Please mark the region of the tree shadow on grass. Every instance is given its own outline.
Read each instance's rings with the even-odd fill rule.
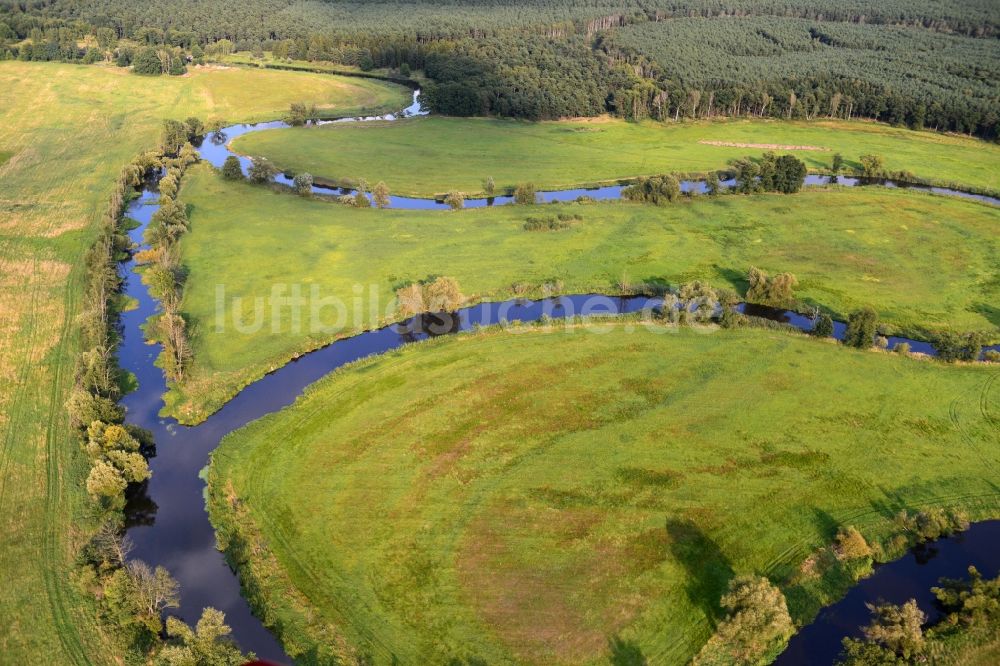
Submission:
[[[725,267],[715,263],[712,268],[719,277],[729,283],[731,287],[741,294],[744,293],[749,286],[747,274],[749,266],[743,270],[738,270],[731,267]]]
[[[778,571],[772,572],[779,578],[796,580],[783,588],[789,609],[795,619],[813,615],[829,602],[828,589],[832,586],[837,589],[849,587],[853,582],[847,570],[837,566],[831,566],[832,554],[828,550],[808,553],[805,560],[800,562],[783,562]],[[812,511],[816,532],[821,536],[821,546],[828,546],[832,544],[839,529],[846,525],[825,510],[813,506]],[[804,564],[818,572],[822,579],[795,575],[797,571],[805,571]]]
[[[669,546],[672,556],[685,568],[687,575],[686,592],[691,603],[701,608],[714,629],[721,616],[721,609],[719,602],[734,574],[730,561],[721,551],[717,543],[690,520],[668,519],[666,525]]]
[[[1000,327],[1000,307],[984,302],[974,304],[970,308],[971,310],[985,317],[992,325]]]
[[[634,642],[625,640],[617,636],[612,636],[609,640],[609,663],[613,666],[646,666],[648,662],[638,645]]]

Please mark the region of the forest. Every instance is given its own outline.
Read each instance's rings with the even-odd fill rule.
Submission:
[[[121,65],[132,64],[132,50],[142,45],[161,48],[164,72],[184,73],[176,63],[179,48],[188,51],[192,59],[241,51],[296,60],[424,73],[427,104],[438,113],[543,119],[611,113],[626,119],[737,116],[809,119],[816,117],[868,118],[916,128],[926,127],[996,138],[1000,103],[1000,50],[996,49],[997,19],[988,0],[969,2],[891,1],[872,7],[856,1],[811,0],[796,8],[777,1],[692,0],[685,2],[618,0],[517,2],[511,4],[430,0],[411,3],[289,2],[285,0],[131,3],[120,0],[58,0],[32,3],[0,2],[0,56],[25,60],[115,60]]]

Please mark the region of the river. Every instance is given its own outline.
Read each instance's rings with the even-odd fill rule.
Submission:
[[[214,532],[204,507],[205,485],[200,475],[216,446],[227,433],[292,403],[305,387],[344,364],[435,335],[451,334],[483,325],[519,320],[525,322],[582,314],[605,315],[653,311],[660,303],[658,299],[640,296],[618,298],[598,295],[574,295],[535,301],[523,300],[479,304],[451,315],[423,317],[344,339],[305,355],[248,386],[200,425],[188,428],[159,415],[167,386],[162,372],[154,363],[161,346],[147,344],[141,327],[159,308],[137,275],[134,259],[120,267],[126,279],[125,292],[138,306],[122,314],[122,339],[118,351],[121,368],[136,375],[139,389],[123,397],[128,422],[152,431],[156,444],[156,455],[150,460],[151,480],[130,490],[127,511],[127,533],[136,545],[131,557],[168,568],[181,585],[181,606],[171,612],[193,625],[206,605],[223,611],[241,648],[278,663],[290,661],[277,640],[253,614],[240,592],[239,580],[216,547]],[[143,234],[159,202],[153,180],[129,206],[126,214],[140,223],[128,235],[137,246],[143,246]],[[748,312],[805,327],[812,326],[809,319],[792,312],[745,305]],[[203,157],[219,165],[220,145],[207,140],[202,148]],[[915,351],[934,352],[926,343],[895,338],[894,342],[908,341]],[[416,92],[413,106],[396,117],[422,113]],[[992,565],[1000,561],[997,534],[993,535]],[[914,595],[926,586],[923,577],[911,584]],[[880,567],[873,581],[898,565],[894,563]],[[842,335],[844,325],[838,322],[835,334]],[[255,128],[278,126],[268,122]],[[395,199],[399,202],[430,200]],[[340,122],[358,122],[365,119],[353,119]]]

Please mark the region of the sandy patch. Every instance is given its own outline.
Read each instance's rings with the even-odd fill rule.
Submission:
[[[793,151],[797,150],[804,151],[818,151],[829,152],[829,148],[807,145],[793,145],[762,143],[749,143],[700,140],[700,144],[724,147],[750,148],[770,150],[786,150]]]

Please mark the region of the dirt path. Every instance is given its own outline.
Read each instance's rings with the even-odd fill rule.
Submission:
[[[755,148],[770,150],[788,150],[817,151],[830,152],[829,148],[807,145],[792,145],[761,143],[748,143],[719,141],[699,140],[700,144],[724,147]]]

